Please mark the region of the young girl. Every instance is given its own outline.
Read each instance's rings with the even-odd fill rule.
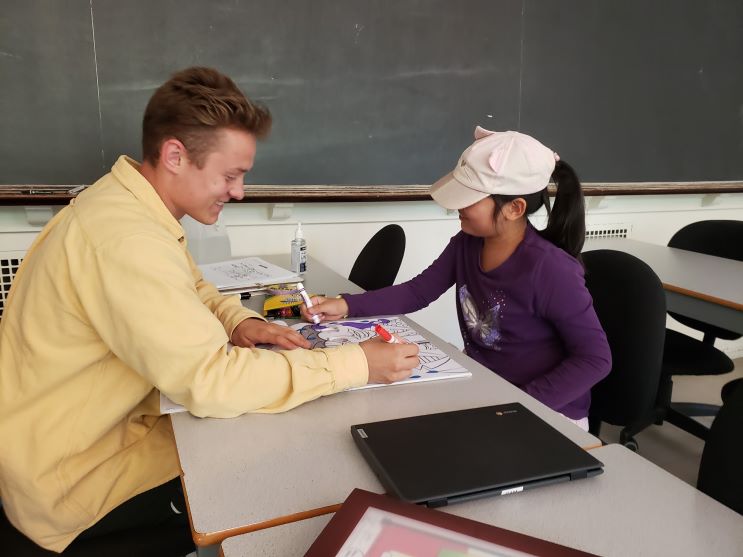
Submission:
[[[585,217],[581,186],[572,168],[549,149],[531,137],[514,131],[493,132],[477,127],[473,144],[463,153],[455,169],[432,186],[431,196],[443,208],[459,210],[462,231],[453,237],[441,255],[421,274],[405,283],[357,295],[342,295],[341,299],[316,297],[312,308],[303,308],[303,316],[320,315],[325,321],[344,317],[409,313],[424,308],[455,284],[458,316],[466,354],[587,430],[591,387],[610,372],[611,352],[586,288],[580,256],[585,234]],[[538,232],[525,217],[546,204],[549,224]],[[547,185],[552,177],[557,187],[555,206],[550,212]]]

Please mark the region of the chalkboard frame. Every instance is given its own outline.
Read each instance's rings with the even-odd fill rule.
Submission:
[[[237,203],[304,203],[349,202],[414,201],[425,201],[431,199],[428,192],[430,185],[357,186],[277,185],[247,185],[245,189],[245,198]],[[584,196],[588,197],[605,196],[715,194],[743,193],[743,181],[724,181],[720,182],[658,182],[630,183],[583,183]],[[0,185],[0,206],[11,206],[26,205],[30,206],[66,204],[77,195],[69,191],[81,190],[85,186],[65,185]],[[554,187],[550,185],[549,190],[551,194],[555,193]]]

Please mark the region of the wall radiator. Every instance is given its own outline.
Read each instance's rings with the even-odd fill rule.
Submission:
[[[4,310],[5,304],[10,288],[13,279],[24,256],[24,252],[4,252],[0,254],[0,314],[1,319]]]

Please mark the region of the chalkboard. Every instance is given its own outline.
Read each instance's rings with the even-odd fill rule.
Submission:
[[[85,184],[99,178],[123,152],[139,159],[141,114],[151,93],[174,71],[190,65],[211,65],[230,75],[250,97],[266,103],[276,117],[273,133],[259,148],[255,167],[247,181],[259,184],[428,184],[452,168],[477,124],[494,129],[517,129],[538,137],[576,167],[585,182],[743,180],[743,3],[739,0],[395,0],[217,0],[194,2],[179,0],[4,0],[0,21],[0,184]]]

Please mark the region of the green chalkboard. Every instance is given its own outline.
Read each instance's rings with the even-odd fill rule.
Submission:
[[[0,20],[0,184],[88,184],[106,171],[120,153],[140,157],[139,137],[142,112],[151,92],[174,71],[190,65],[210,65],[230,74],[248,95],[269,105],[275,117],[274,132],[259,148],[255,167],[247,181],[259,184],[427,184],[447,172],[470,141],[474,126],[520,130],[538,137],[576,167],[585,182],[743,180],[743,3],[739,0],[614,1],[610,0],[237,0],[188,1],[178,0],[4,0]]]

